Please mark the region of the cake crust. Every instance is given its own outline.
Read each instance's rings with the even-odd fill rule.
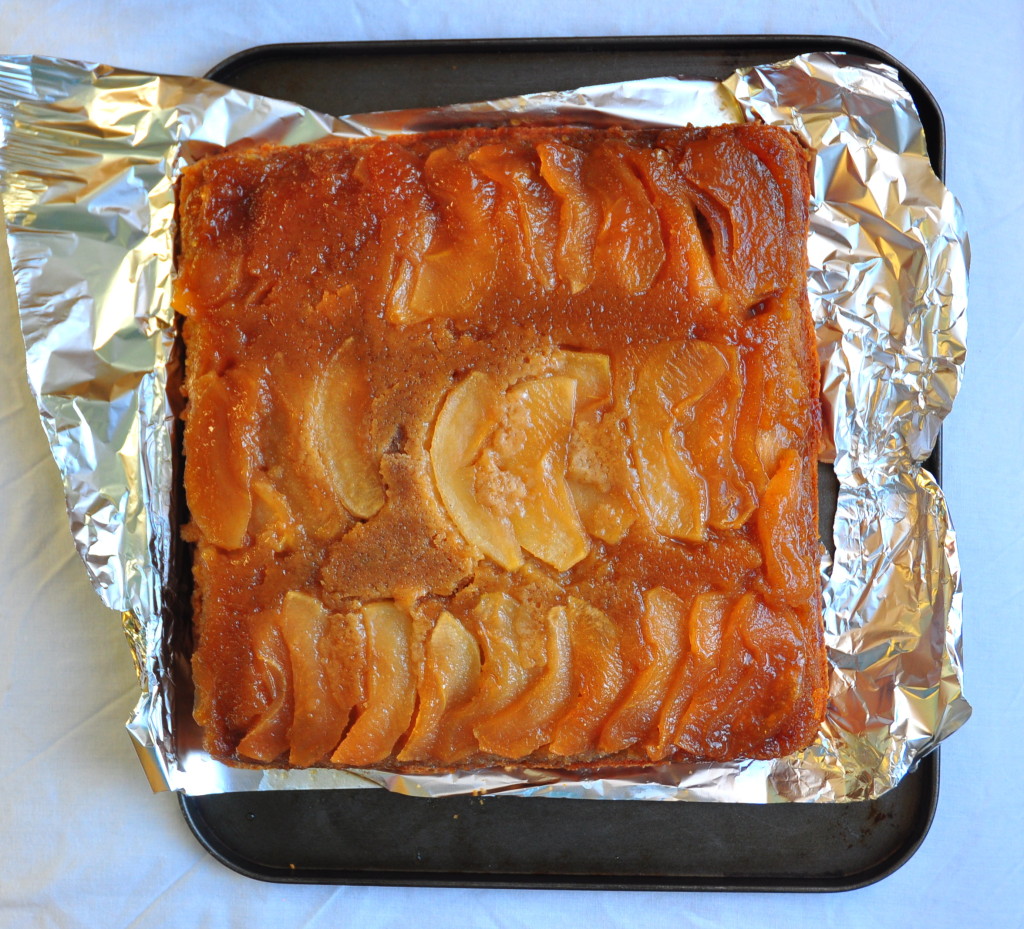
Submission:
[[[768,126],[643,131],[515,128],[262,148],[208,158],[184,172],[179,197],[180,259],[175,298],[186,345],[185,487],[192,520],[183,532],[194,545],[195,712],[211,754],[233,764],[350,766],[426,772],[503,765],[558,768],[777,757],[809,745],[824,713],[826,678],[818,573],[816,460],[821,429],[815,339],[807,302],[808,155],[789,133]]]

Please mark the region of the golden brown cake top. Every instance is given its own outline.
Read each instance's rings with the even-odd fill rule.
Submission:
[[[746,126],[662,131],[510,129],[262,149],[207,159],[185,173],[180,196],[181,257],[177,293],[187,348],[186,486],[194,541],[197,711],[210,751],[229,760],[441,769],[488,763],[566,766],[691,758],[773,757],[812,739],[824,704],[824,664],[816,564],[817,363],[806,298],[807,160],[801,148],[782,130]]]

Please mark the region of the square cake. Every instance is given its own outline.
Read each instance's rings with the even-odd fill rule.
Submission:
[[[826,680],[818,570],[816,462],[820,432],[817,355],[806,293],[809,180],[807,152],[783,129],[749,126],[641,131],[519,127],[251,149],[207,158],[184,172],[179,195],[180,252],[176,294],[186,349],[185,485],[191,520],[183,534],[194,546],[195,714],[213,756],[234,764],[357,767],[426,772],[509,765],[561,769],[781,756],[811,743],[824,712]]]

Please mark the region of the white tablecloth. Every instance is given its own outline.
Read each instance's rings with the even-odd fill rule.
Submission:
[[[105,62],[146,71],[201,74],[235,50],[271,42],[429,38],[736,33],[834,34],[858,37],[887,49],[923,79],[945,112],[948,145],[947,182],[965,208],[974,249],[966,384],[944,432],[945,486],[959,534],[965,580],[967,691],[975,716],[942,750],[942,785],[937,815],[923,846],[900,871],[867,889],[835,895],[759,895],[604,893],[268,885],[236,875],[212,859],[191,837],[172,794],[152,795],[122,726],[137,696],[134,673],[117,616],[105,610],[89,586],[68,532],[61,490],[27,387],[9,283],[0,288],[0,836],[0,925],[6,927],[461,926],[720,927],[765,925],[995,927],[1024,925],[1024,781],[1021,601],[1024,597],[1024,494],[1019,483],[1024,452],[1024,347],[1020,279],[1024,201],[1024,10],[1017,0],[958,0],[937,5],[874,0],[839,3],[752,0],[708,5],[652,0],[642,3],[522,1],[479,5],[468,0],[321,0],[289,3],[229,0],[161,4],[128,0],[4,0],[0,7],[0,54],[36,53]]]

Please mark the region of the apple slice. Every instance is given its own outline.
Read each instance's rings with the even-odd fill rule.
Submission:
[[[610,358],[602,353],[563,350],[556,353],[557,370],[574,378],[577,383],[576,414],[570,441],[567,480],[577,511],[588,534],[609,543],[620,542],[637,517],[629,498],[628,477],[622,468],[626,452],[622,434],[614,417],[605,419],[604,410],[613,402]]]
[[[712,592],[697,594],[690,613],[688,627],[688,636],[690,650],[694,657],[702,666],[708,667],[716,664],[721,648],[724,624],[729,602],[728,597],[724,594]]]
[[[308,766],[323,758],[338,745],[353,707],[339,704],[325,674],[321,643],[328,629],[329,614],[318,600],[305,593],[290,591],[285,596],[279,619],[280,630],[288,649],[292,676],[294,711],[288,738],[290,746],[289,763],[298,766]]]
[[[576,381],[576,418],[593,416],[597,410],[609,404],[612,398],[612,386],[610,357],[604,353],[567,350],[559,350],[553,353],[557,371]]]
[[[630,148],[623,142],[611,141],[594,149],[586,166],[586,183],[601,196],[602,221],[596,237],[594,263],[604,277],[627,294],[642,294],[649,289],[666,258],[660,219],[642,183],[625,156]]]
[[[752,743],[759,743],[776,734],[793,711],[800,692],[800,684],[806,662],[806,653],[802,647],[801,630],[792,611],[784,607],[774,608],[759,602],[756,610],[749,614],[739,633],[758,670],[758,680],[761,702],[757,712],[744,719],[742,713],[743,694],[737,694],[727,707],[726,716],[728,722],[738,735],[746,735]]]
[[[509,230],[522,245],[528,275],[545,291],[553,290],[557,282],[555,274],[555,250],[558,231],[558,207],[555,197],[540,177],[537,155],[532,149],[525,149],[506,143],[496,143],[479,147],[469,157],[471,164],[485,176],[494,182],[510,201],[513,213],[518,223],[518,230]],[[506,235],[506,244],[511,236]]]
[[[684,652],[677,665],[657,719],[654,736],[646,748],[652,760],[663,760],[671,752],[673,739],[682,715],[686,710],[696,690],[714,670],[719,657],[724,624],[729,606],[728,596],[720,593],[706,592],[697,595],[689,614],[686,640],[683,644]]]
[[[533,676],[532,669],[544,660],[543,652],[538,655],[533,635],[524,634],[524,609],[518,602],[506,594],[484,594],[473,612],[483,653],[483,661],[478,682],[468,701],[445,716],[435,749],[436,756],[448,762],[459,761],[478,751],[479,747],[474,731],[477,724],[493,717],[514,701],[529,685]]]
[[[563,716],[557,721],[549,747],[553,755],[574,756],[591,750],[600,729],[614,705],[626,681],[619,649],[619,633],[606,614],[578,598],[570,597],[566,609],[569,620],[572,657],[572,700]]]
[[[720,708],[732,692],[749,687],[755,673],[751,656],[747,650],[739,630],[747,622],[749,614],[757,608],[758,602],[754,595],[746,594],[731,604],[722,622],[717,652],[711,663],[702,660],[693,693],[684,711],[679,718],[672,741],[679,748],[694,755],[715,753],[715,748],[704,742],[711,723],[720,714]]]
[[[253,624],[252,641],[253,656],[252,669],[263,705],[237,747],[237,753],[244,757],[266,763],[274,761],[288,750],[289,731],[292,723],[294,706],[292,676],[287,647],[278,625],[278,615],[271,612],[261,614]]]
[[[740,471],[734,451],[734,446],[741,395],[740,364],[737,350],[731,345],[715,346],[726,361],[725,370],[714,386],[697,401],[690,416],[685,418],[680,432],[682,441],[708,490],[708,525],[716,529],[726,530],[741,527],[754,512],[756,504],[753,488]]]
[[[369,429],[370,394],[365,374],[356,354],[354,339],[349,338],[336,352],[314,383],[307,399],[303,422],[303,441],[340,503],[354,516],[361,519],[368,519],[382,507],[385,499],[379,467],[379,457],[373,453],[368,441]]]
[[[376,263],[367,276],[383,306],[389,322],[400,325],[416,320],[410,309],[411,297],[425,254],[431,243],[437,222],[433,203],[425,187],[420,159],[404,147],[389,140],[382,140],[366,149],[352,174],[368,191],[384,198],[377,212],[381,220],[375,238],[377,244]]]
[[[293,550],[298,540],[298,530],[287,501],[264,474],[253,478],[251,486],[252,509],[249,527],[250,535],[264,545],[277,552]]]
[[[660,534],[681,540],[698,542],[704,540],[708,509],[708,490],[689,453],[679,440],[680,430],[692,417],[693,407],[725,373],[728,365],[724,356],[713,344],[699,340],[665,342],[656,346],[640,369],[637,386],[633,393],[630,423],[633,435],[632,455],[640,480],[642,495],[649,508],[652,522]]]
[[[568,482],[574,504],[586,531],[589,535],[609,544],[617,544],[625,537],[636,519],[636,513],[626,494],[613,486],[604,491],[598,486],[578,479],[580,468],[570,466]]]
[[[434,317],[463,317],[472,313],[489,287],[497,265],[497,239],[493,221],[497,196],[496,188],[451,148],[441,148],[430,153],[424,165],[424,178],[428,191],[437,203],[441,220],[411,290],[405,321],[413,322]]]
[[[786,228],[787,213],[779,185],[764,162],[742,143],[729,136],[712,136],[689,143],[683,151],[679,169],[694,190],[701,210],[712,228],[719,277],[739,298],[741,306],[749,306],[768,294],[782,289],[787,278],[791,253],[784,244],[790,240]]]
[[[480,651],[476,641],[459,621],[446,610],[440,615],[427,641],[423,671],[418,688],[419,707],[411,734],[398,757],[399,761],[426,761],[435,758],[433,748],[438,736],[440,722],[445,713],[463,703],[468,695],[476,689],[481,671]]]
[[[752,594],[746,594],[731,607],[725,620],[716,667],[704,677],[679,721],[674,741],[684,751],[714,759],[732,757],[739,753],[756,755],[766,741],[776,734],[792,711],[798,692],[803,666],[798,634],[789,611],[771,609]]]
[[[352,517],[343,505],[321,455],[323,424],[317,420],[323,415],[320,391],[324,360],[314,366],[306,368],[291,364],[275,363],[268,376],[266,389],[269,395],[268,414],[260,438],[266,478],[294,516],[298,538],[307,537],[321,545],[336,537],[352,523]],[[254,507],[261,509],[264,501],[254,501]],[[257,526],[260,513],[254,512],[253,521]]]
[[[318,649],[327,688],[345,720],[343,731],[352,720],[353,713],[365,705],[368,692],[367,633],[361,610],[343,613],[332,613],[327,618],[325,630],[320,640]]]
[[[337,764],[367,766],[386,759],[408,727],[414,710],[416,691],[411,656],[413,629],[411,617],[393,602],[384,601],[365,604],[363,610],[367,641],[368,665],[367,697],[361,712],[332,756],[332,761]]]
[[[508,391],[502,424],[494,439],[494,446],[502,469],[522,483],[525,494],[510,507],[510,519],[519,543],[529,552],[561,572],[567,570],[586,556],[589,551],[589,542],[577,513],[565,479],[569,436],[572,426],[576,395],[576,380],[559,376],[529,380]]]
[[[770,480],[757,514],[757,527],[765,562],[765,571],[769,582],[774,586],[785,602],[795,607],[806,606],[818,582],[817,559],[814,552],[800,549],[795,544],[796,539],[816,538],[814,527],[810,525],[812,508],[804,504],[811,491],[801,459],[793,450],[787,450],[782,453],[778,469]]]
[[[436,421],[430,447],[430,458],[436,484],[444,506],[464,538],[481,552],[507,570],[515,570],[523,564],[522,553],[511,522],[506,515],[487,508],[477,499],[475,464],[500,415],[500,391],[493,379],[485,373],[473,371],[449,392]]]
[[[190,385],[186,440],[185,483],[191,515],[207,542],[225,549],[238,549],[245,543],[253,505],[250,488],[256,460],[259,404],[259,383],[241,369],[236,368],[219,375],[212,373],[203,375]]]
[[[608,543],[618,543],[623,539],[637,517],[629,498],[629,477],[624,473],[625,445],[617,421],[611,417],[605,418],[603,411],[613,402],[610,357],[602,353],[561,350],[555,354],[557,370],[575,379],[577,384],[575,422],[570,438],[567,481],[575,506],[587,533]]]
[[[665,150],[657,149],[631,149],[631,160],[638,170],[664,223],[666,234],[667,261],[673,268],[674,277],[685,282],[687,291],[691,298],[707,306],[717,307],[722,298],[722,292],[705,248],[688,189]]]
[[[749,321],[745,338],[752,344],[743,357],[743,391],[736,431],[735,455],[747,478],[759,494],[763,494],[770,477],[776,473],[783,452],[798,445],[805,428],[805,406],[811,399],[801,359],[802,348],[795,341],[784,318],[785,310],[778,300],[767,299],[763,310]]]
[[[682,640],[686,614],[685,604],[677,595],[662,587],[655,587],[644,594],[645,607],[640,619],[640,623],[647,655],[646,662],[627,690],[623,698],[602,729],[598,744],[599,750],[609,754],[623,750],[645,736],[655,723],[679,660],[679,645]]]
[[[595,276],[594,248],[601,217],[598,200],[584,185],[581,174],[585,156],[582,152],[564,143],[552,142],[539,145],[537,150],[540,161],[540,173],[560,201],[558,237],[555,256],[555,268],[560,278],[568,284],[573,294],[580,293],[592,284]]]
[[[572,662],[568,614],[564,607],[555,607],[548,612],[546,620],[546,665],[539,678],[510,704],[474,728],[481,750],[512,761],[525,758],[550,741],[556,721],[564,712],[571,698]]]

